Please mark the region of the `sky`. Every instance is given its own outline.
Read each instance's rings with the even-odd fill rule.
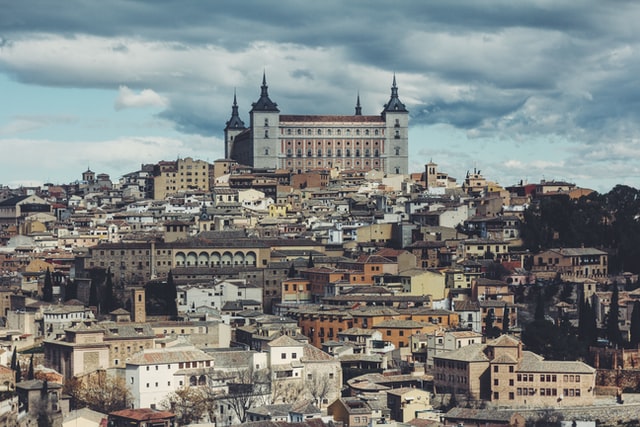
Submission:
[[[241,118],[248,124],[251,104],[259,98],[262,75],[266,73],[270,96],[284,114],[353,114],[358,93],[365,115],[381,113],[395,73],[400,97],[410,112],[410,171],[419,173],[430,160],[459,182],[473,169],[502,185],[560,179],[605,193],[618,184],[640,187],[640,2],[619,0],[474,0],[440,1],[325,0],[316,2],[294,0],[217,2],[189,0],[64,0],[52,7],[50,0],[0,1],[0,185],[15,186],[68,183],[78,180],[86,169],[110,175],[113,182],[144,164],[187,157],[211,161],[224,157],[223,132],[236,91]]]

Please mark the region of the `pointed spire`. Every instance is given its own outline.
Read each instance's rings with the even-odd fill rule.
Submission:
[[[226,129],[245,129],[245,123],[240,119],[238,109],[236,91],[234,87],[234,94],[232,108],[232,112],[230,120],[226,122]]]
[[[360,103],[360,101],[359,90],[357,96],[357,101],[355,109],[355,115],[359,116],[362,115],[362,109]]]
[[[268,94],[268,86],[266,80],[266,73],[267,72],[263,71],[263,77],[261,89],[261,95],[258,101],[252,104],[252,112],[257,110],[264,111],[268,111],[279,112],[277,104],[271,101]]]
[[[408,112],[404,104],[399,100],[398,93],[398,88],[396,82],[396,76],[394,71],[393,80],[391,90],[391,96],[389,101],[384,107],[383,112]]]

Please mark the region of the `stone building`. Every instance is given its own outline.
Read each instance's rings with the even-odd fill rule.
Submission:
[[[240,119],[235,95],[230,119],[225,126],[225,157],[255,168],[284,169],[299,172],[315,169],[334,168],[364,171],[375,169],[391,174],[408,174],[408,111],[399,98],[395,75],[392,84],[390,98],[379,115],[363,115],[358,95],[354,115],[282,115],[276,103],[269,98],[266,76],[263,76],[260,98],[252,104],[249,127]]]

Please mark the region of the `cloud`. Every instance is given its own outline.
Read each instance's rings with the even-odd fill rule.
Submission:
[[[120,86],[118,95],[114,106],[116,110],[121,110],[127,108],[163,107],[163,108],[168,106],[168,100],[150,89],[145,89],[136,95],[132,90],[125,86]]]

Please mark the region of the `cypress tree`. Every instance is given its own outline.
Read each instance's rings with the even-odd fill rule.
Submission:
[[[91,281],[89,296],[89,305],[98,307],[99,303],[98,296],[98,291],[96,281],[97,280],[93,279]]]
[[[21,382],[22,380],[22,372],[21,367],[19,361],[17,361],[16,366],[16,370],[15,368],[16,374],[16,383]]]
[[[622,344],[623,339],[619,327],[619,292],[617,283],[613,283],[613,290],[610,304],[609,313],[607,319],[607,337],[611,344],[618,346]]]
[[[110,266],[107,271],[106,283],[105,288],[105,311],[108,313],[116,309],[116,304],[114,292],[113,287],[113,283],[110,270]]]
[[[640,343],[640,301],[635,301],[634,304],[630,322],[630,343],[632,347],[637,348]]]
[[[288,278],[292,278],[296,277],[297,273],[294,263],[292,262],[289,269],[287,276]]]
[[[314,263],[313,258],[311,253],[310,251],[307,266],[308,268],[312,268],[314,267]]]
[[[43,301],[48,302],[53,302],[53,284],[50,270],[51,269],[47,268],[45,275],[43,290]]]
[[[537,321],[544,321],[545,319],[544,304],[544,300],[543,293],[542,289],[538,289],[536,307],[535,306],[534,320]]]
[[[509,314],[507,305],[505,304],[503,311],[502,326],[502,333],[504,334],[508,333],[510,321],[509,323]]]
[[[34,356],[32,353],[30,360],[28,371],[27,379],[29,380],[33,380],[35,378],[34,367]]]
[[[168,315],[172,318],[176,318],[178,314],[177,305],[177,291],[176,286],[173,279],[172,271],[170,270],[168,274],[167,281],[167,288],[166,292],[167,306]]]
[[[14,345],[14,349],[11,360],[11,364],[10,366],[12,370],[16,370],[17,364],[17,350],[15,346]]]

